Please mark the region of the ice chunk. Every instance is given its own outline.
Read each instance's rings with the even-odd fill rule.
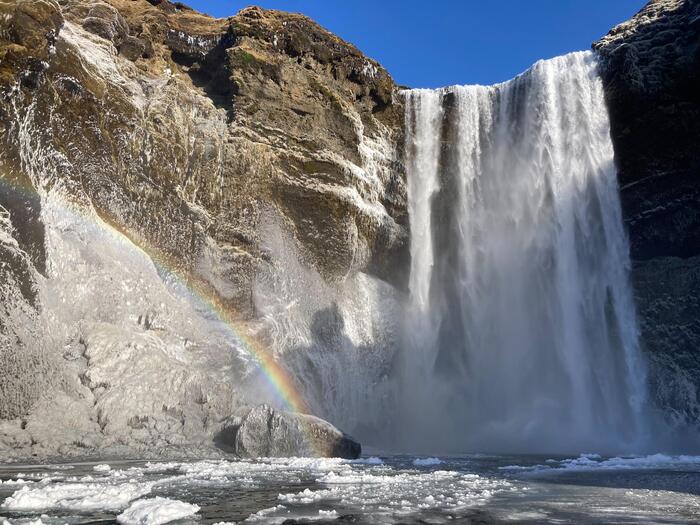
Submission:
[[[120,510],[125,507],[133,500],[151,492],[152,483],[138,483],[130,482],[116,485],[111,485],[96,483],[81,483],[38,485],[30,487],[26,485],[6,499],[0,507],[4,509],[19,511],[34,511],[54,509],[83,511],[106,510]]]
[[[116,521],[123,525],[160,525],[196,514],[200,510],[199,506],[181,501],[159,497],[137,500],[129,506],[125,511],[118,516]]]
[[[595,470],[629,470],[652,469],[675,469],[687,466],[700,464],[700,456],[690,456],[686,455],[672,456],[661,454],[642,456],[614,457],[605,459],[597,454],[582,454],[578,457],[559,460],[548,459],[545,465],[511,465],[498,467],[502,470],[516,470],[534,472],[572,470],[586,471]]]
[[[417,458],[413,461],[413,465],[418,466],[430,466],[442,464],[444,462],[440,459],[435,457],[430,457],[426,458]]]

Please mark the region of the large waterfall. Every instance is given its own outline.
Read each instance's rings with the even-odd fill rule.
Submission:
[[[627,450],[644,437],[645,367],[640,355],[634,305],[628,277],[629,266],[628,245],[622,222],[608,118],[594,54],[584,52],[540,62],[514,80],[490,87],[470,86],[406,91],[406,153],[411,239],[410,303],[406,321],[406,341],[400,364],[404,413],[401,427],[407,445],[459,450],[542,451]]]

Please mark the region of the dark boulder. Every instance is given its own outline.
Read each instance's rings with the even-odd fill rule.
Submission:
[[[335,457],[354,459],[361,455],[361,444],[326,421],[314,416],[277,410],[267,405],[259,405],[227,420],[222,429],[216,437],[215,442],[223,450],[234,453],[242,457]]]

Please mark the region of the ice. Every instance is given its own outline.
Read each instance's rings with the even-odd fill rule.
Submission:
[[[282,523],[285,519],[328,520],[347,513],[369,513],[375,520],[392,519],[394,515],[437,509],[455,509],[483,504],[495,494],[515,489],[511,481],[449,470],[431,470],[429,466],[419,469],[393,466],[376,457],[367,457],[360,461],[318,458],[263,458],[255,460],[211,460],[176,462],[156,462],[120,467],[114,464],[103,475],[54,478],[22,487],[4,501],[2,509],[24,514],[34,519],[38,513],[54,510],[79,513],[94,512],[119,514],[117,522],[123,525],[156,525],[197,513],[196,505],[177,500],[180,495],[205,486],[218,491],[228,491],[242,487],[255,490],[272,484],[300,487],[271,493],[271,498],[277,497],[277,505],[250,511],[247,522]],[[175,499],[165,499],[162,490],[177,490]]]
[[[250,515],[246,520],[248,522],[263,521],[267,521],[269,516],[273,514],[287,509],[284,505],[276,505],[278,506],[262,509],[255,513]]]
[[[30,481],[20,478],[16,478],[18,479],[11,479],[4,481],[0,480],[0,485],[10,486],[17,485],[24,485],[29,484],[34,482]]]
[[[106,464],[100,464],[93,467],[93,470],[97,472],[109,472],[111,469],[110,465]]]
[[[279,500],[288,504],[299,504],[303,505],[323,502],[350,507],[375,506],[390,512],[400,511],[405,512],[428,508],[454,508],[470,505],[478,505],[483,503],[496,493],[511,489],[511,484],[507,481],[488,478],[473,474],[465,474],[454,471],[410,472],[402,471],[397,473],[394,469],[382,467],[359,471],[354,469],[332,471],[316,479],[319,483],[327,485],[327,489],[315,490],[306,489],[298,493],[280,494]]]
[[[144,483],[129,482],[114,485],[101,483],[38,484],[32,487],[24,486],[3,502],[0,508],[15,511],[37,511],[53,509],[83,511],[110,510],[120,510],[125,507],[133,500],[150,493],[153,483]]]
[[[418,466],[432,466],[441,464],[442,460],[438,458],[434,457],[430,457],[426,458],[418,458],[413,461],[413,465]]]
[[[538,472],[555,471],[588,471],[601,469],[606,470],[665,469],[675,469],[683,467],[700,465],[700,456],[678,455],[674,456],[658,453],[653,455],[639,456],[611,457],[604,459],[599,454],[582,454],[578,457],[560,460],[548,459],[545,464],[531,465],[511,465],[498,467],[502,470]]]
[[[123,525],[160,525],[196,514],[200,510],[199,506],[181,501],[159,497],[137,500],[117,517],[117,522]]]
[[[48,525],[41,519],[47,516],[43,516],[34,520],[29,520],[20,522],[16,521],[13,522],[8,520],[4,519],[0,522],[0,525]]]

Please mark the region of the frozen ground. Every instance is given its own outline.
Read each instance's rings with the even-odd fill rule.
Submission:
[[[98,521],[126,525],[158,525],[166,523],[277,523],[350,521],[354,523],[661,523],[700,523],[700,457],[655,455],[632,458],[604,458],[590,453],[576,458],[555,458],[523,456],[410,457],[406,456],[368,457],[353,461],[329,459],[263,459],[246,461],[126,462],[79,463],[68,465],[33,465],[0,467],[0,524],[73,524]]]

